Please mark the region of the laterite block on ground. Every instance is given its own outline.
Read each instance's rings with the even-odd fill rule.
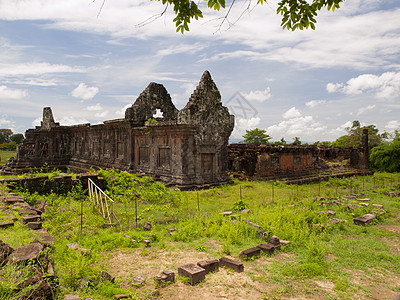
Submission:
[[[204,269],[205,269],[205,274],[207,274],[211,272],[218,271],[219,267],[219,260],[217,259],[209,259],[207,260],[201,261],[197,263],[198,266]]]
[[[239,257],[246,260],[252,257],[256,257],[260,256],[260,248],[256,247],[254,247],[242,251],[241,253],[240,251]]]
[[[202,268],[194,264],[188,264],[182,266],[178,268],[178,274],[189,279],[189,283],[192,285],[196,284],[200,282],[205,279],[205,273],[206,275],[205,269]]]
[[[226,257],[223,257],[219,259],[219,265],[228,268],[232,269],[237,272],[242,272],[244,271],[244,267],[243,263],[235,261]]]
[[[257,246],[261,251],[263,251],[265,253],[269,254],[273,254],[274,250],[275,250],[275,246],[271,244],[263,243],[262,243]]]

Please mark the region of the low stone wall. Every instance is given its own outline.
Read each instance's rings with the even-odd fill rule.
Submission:
[[[65,194],[71,191],[72,187],[76,184],[80,183],[83,189],[87,189],[88,185],[88,180],[89,178],[96,182],[103,190],[105,186],[105,181],[99,178],[97,173],[86,173],[84,174],[78,174],[75,178],[70,175],[64,175],[51,178],[46,175],[44,176],[30,177],[10,178],[0,179],[0,184],[5,184],[9,189],[13,190],[17,188],[21,188],[28,192],[33,193],[37,192],[40,194],[49,194],[53,192],[59,194]]]

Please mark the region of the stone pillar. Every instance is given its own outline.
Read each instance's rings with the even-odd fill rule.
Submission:
[[[363,131],[359,147],[361,160],[360,161],[360,169],[367,170],[368,170],[369,166],[368,164],[369,156],[368,136],[368,129],[363,129]]]

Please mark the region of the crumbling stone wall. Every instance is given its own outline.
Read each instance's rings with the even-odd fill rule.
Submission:
[[[244,144],[232,144],[228,146],[228,171],[241,174],[254,179],[262,179],[299,178],[319,173],[328,169],[327,161],[331,161],[337,159],[348,160],[348,167],[364,171],[368,170],[368,131],[366,130],[363,135],[359,148],[344,148],[320,146],[308,145],[266,145]]]
[[[234,118],[221,103],[221,95],[207,70],[185,108],[179,111],[175,108],[166,89],[160,84],[152,83],[142,92],[133,105],[126,110],[125,118],[107,121],[98,125],[83,124],[72,126],[61,126],[55,122],[50,107],[43,110],[43,121],[41,126],[26,131],[24,143],[17,149],[17,156],[8,163],[8,170],[19,173],[28,172],[33,168],[66,169],[83,172],[91,168],[114,168],[149,175],[169,185],[188,187],[213,185],[231,182],[227,172],[227,150],[228,140],[234,124]],[[157,123],[146,123],[147,119],[153,118],[157,108],[164,114],[156,119]]]

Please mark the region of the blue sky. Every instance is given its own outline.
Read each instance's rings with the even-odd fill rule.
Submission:
[[[277,141],[283,137],[290,143],[295,136],[306,142],[334,140],[343,134],[353,120],[359,120],[362,125],[375,124],[380,130],[393,131],[400,128],[400,0],[346,0],[337,12],[320,12],[316,30],[292,32],[280,29],[280,17],[275,14],[278,0],[271,0],[268,5],[258,6],[246,13],[232,27],[226,22],[219,29],[221,13],[208,11],[203,2],[204,19],[191,24],[191,30],[183,35],[175,32],[172,11],[148,25],[140,26],[142,22],[163,11],[162,5],[156,1],[107,0],[99,16],[102,0],[0,0],[0,128],[11,128],[16,134],[41,123],[42,108],[51,105],[55,119],[63,125],[86,123],[95,124],[107,120],[123,117],[125,109],[152,81],[163,84],[169,92],[177,108],[181,109],[186,103],[205,70],[209,70],[221,93],[223,102],[238,116],[231,140],[240,139],[246,129],[263,128]],[[229,19],[233,22],[248,4],[237,0]],[[245,116],[237,106],[237,101],[251,109]]]

